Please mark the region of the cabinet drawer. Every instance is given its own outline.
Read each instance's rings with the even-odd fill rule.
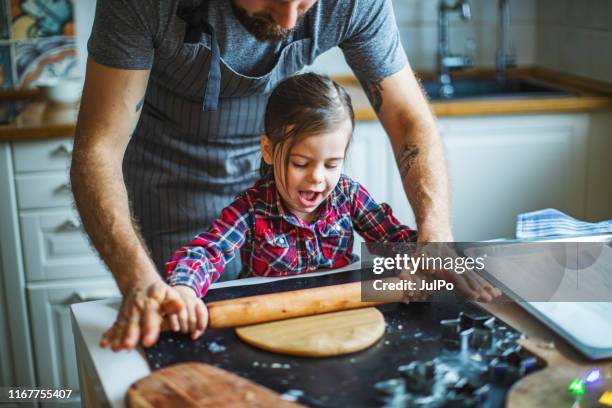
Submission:
[[[81,224],[79,217],[71,210],[36,212],[20,215],[26,277],[28,281],[73,278],[107,275],[108,271],[91,246]]]
[[[28,294],[33,341],[36,359],[35,363],[39,387],[59,389],[73,389],[71,399],[60,404],[55,403],[43,406],[55,407],[60,406],[80,406],[79,399],[79,386],[76,357],[70,314],[70,305],[79,302],[103,299],[121,296],[113,280],[109,279],[76,280],[58,283],[32,284],[28,285]]]
[[[72,138],[57,139],[33,142],[17,142],[13,143],[13,148],[14,168],[16,173],[41,171],[60,170],[64,170],[69,167],[71,159],[73,146],[73,142]]]
[[[18,207],[21,209],[31,209],[65,206],[70,206],[73,201],[73,197],[67,172],[54,173],[48,174],[28,174],[16,176],[16,187]]]

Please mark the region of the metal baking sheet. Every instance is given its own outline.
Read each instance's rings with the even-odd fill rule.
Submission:
[[[577,249],[586,248],[585,256],[575,255],[575,259],[588,263],[583,271],[588,267],[590,271],[597,272],[588,275],[588,279],[599,279],[596,285],[603,295],[599,294],[593,295],[593,301],[589,301],[589,295],[582,295],[581,301],[571,301],[571,295],[560,295],[564,290],[576,288],[578,280],[573,281],[567,286],[568,277],[573,277],[577,275],[575,270],[578,265],[570,265],[560,269],[564,273],[563,282],[553,288],[550,301],[527,295],[515,286],[521,281],[515,276],[506,276],[485,271],[484,275],[530,313],[558,334],[584,356],[591,360],[612,358],[612,320],[608,317],[612,315],[612,297],[609,302],[604,301],[611,289],[612,275],[612,235],[574,237],[558,240],[549,240],[534,242],[525,242],[515,241],[484,243],[477,246],[465,246],[462,251],[468,256],[480,256],[485,253],[492,254],[500,259],[525,255],[524,250],[525,245],[570,245],[575,244]],[[597,249],[597,256],[590,260],[589,253],[593,248]],[[540,271],[536,269],[528,273],[547,273],[551,271]]]

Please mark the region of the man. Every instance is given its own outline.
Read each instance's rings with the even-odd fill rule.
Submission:
[[[76,202],[88,234],[115,278],[124,298],[118,319],[100,343],[116,350],[135,347],[139,342],[148,347],[156,342],[163,313],[185,312],[179,294],[164,283],[158,272],[170,255],[218,215],[219,211],[254,181],[259,160],[258,147],[266,99],[276,83],[312,63],[319,54],[339,44],[390,138],[407,194],[415,214],[421,242],[451,241],[448,189],[443,151],[429,107],[405,57],[399,38],[390,0],[167,0],[98,0],[95,22],[89,44],[87,75],[75,141],[71,178]],[[465,292],[478,298],[478,281],[464,281]],[[480,300],[487,300],[489,295],[482,291]],[[183,319],[195,323],[196,315]]]

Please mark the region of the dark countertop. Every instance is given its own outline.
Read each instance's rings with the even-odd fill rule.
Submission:
[[[456,318],[459,312],[464,311],[479,315],[488,314],[476,305],[465,303],[449,294],[450,298],[429,303],[399,304],[382,305],[378,307],[384,314],[387,327],[385,335],[373,346],[363,351],[348,355],[326,358],[311,358],[288,356],[263,351],[245,344],[236,337],[233,329],[209,329],[201,338],[194,342],[186,335],[167,332],[162,334],[159,342],[145,353],[151,369],[155,370],[174,363],[193,361],[205,362],[227,370],[254,381],[280,393],[295,389],[303,391],[307,397],[301,402],[314,407],[362,407],[381,406],[374,383],[398,377],[398,367],[414,361],[431,359],[443,355],[439,332],[440,320]],[[312,278],[305,277],[257,285],[241,286],[212,290],[207,295],[207,301],[211,301],[352,282],[361,278],[359,270]],[[493,386],[489,396],[489,407],[503,406],[504,397],[510,386]]]

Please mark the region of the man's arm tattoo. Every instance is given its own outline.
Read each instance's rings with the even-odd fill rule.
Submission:
[[[376,81],[362,82],[363,88],[373,108],[377,114],[379,113],[383,102],[382,91],[382,86],[381,84],[382,80],[374,80]]]
[[[136,108],[136,112],[138,112],[142,109],[144,102],[144,98],[143,98],[137,103]]]
[[[419,148],[415,145],[410,144],[406,144],[401,147],[399,152],[397,156],[397,161],[400,173],[402,180],[406,177],[409,171],[413,165],[415,160],[419,153]]]

